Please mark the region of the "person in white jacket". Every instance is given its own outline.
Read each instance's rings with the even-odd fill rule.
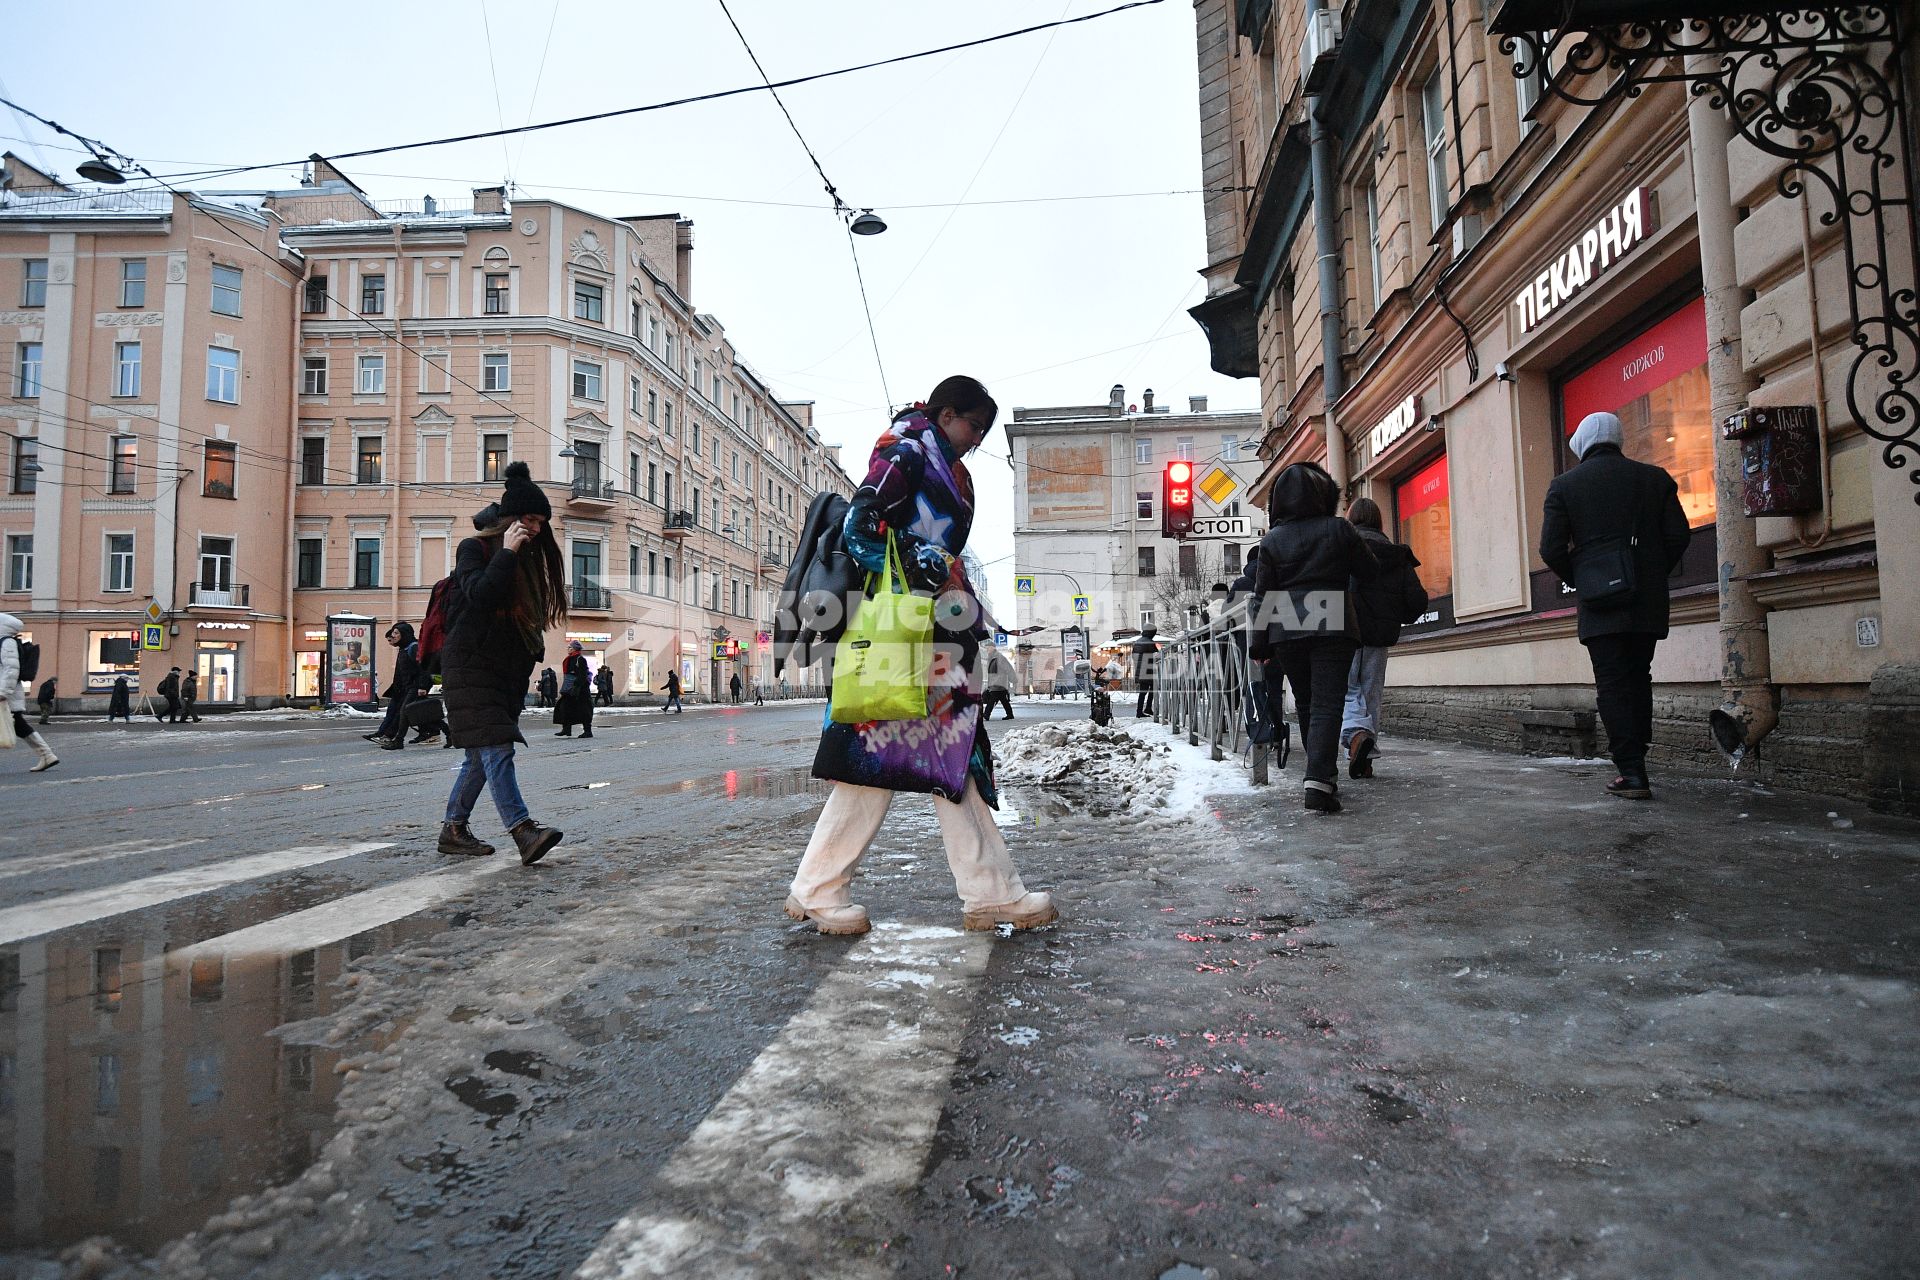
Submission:
[[[25,718],[26,690],[21,680],[19,634],[23,627],[21,620],[13,615],[0,612],[0,691],[13,718],[13,729],[16,737],[32,746],[38,757],[31,771],[40,773],[58,763],[58,758],[44,738]]]

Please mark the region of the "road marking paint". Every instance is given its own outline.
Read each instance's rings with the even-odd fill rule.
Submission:
[[[305,846],[163,873],[122,884],[74,893],[0,910],[0,945],[6,945],[101,919],[170,902],[245,881],[338,860],[392,846],[390,842],[367,842],[333,846]]]
[[[201,955],[289,954],[321,947],[421,912],[469,890],[487,878],[517,864],[512,859],[496,858],[426,874],[352,895],[184,947],[168,955],[189,958]]]
[[[132,779],[189,773],[252,768],[257,766],[244,763],[228,763],[181,767],[137,772],[115,773],[105,776],[67,777],[38,785],[81,785],[110,786]]]
[[[884,1277],[894,1273],[875,1241],[872,1257],[856,1258],[847,1247],[848,1216],[866,1220],[882,1199],[911,1190],[924,1164],[963,1036],[973,993],[991,952],[991,936],[946,928],[881,925],[858,945],[707,1116],[660,1174],[646,1204],[616,1223],[575,1275],[578,1280],[687,1275],[787,1276],[794,1257],[836,1256],[835,1277]],[[903,971],[929,980],[897,981]]]
[[[116,842],[112,844],[0,861],[0,880],[44,870],[99,863],[142,854],[154,853],[205,842],[207,837],[161,842],[142,840]]]

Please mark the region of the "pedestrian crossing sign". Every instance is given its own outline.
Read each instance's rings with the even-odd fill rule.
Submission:
[[[1031,596],[1036,594],[1033,576],[1016,576],[1015,581],[1015,590],[1017,595]]]
[[[164,646],[164,627],[159,624],[143,624],[141,631],[141,648],[148,650],[161,650]]]
[[[1090,612],[1090,597],[1086,595],[1074,595],[1073,600],[1073,613],[1080,615],[1084,615]]]
[[[1226,471],[1218,467],[1213,467],[1197,486],[1210,502],[1216,506],[1224,502],[1238,487],[1237,481]]]

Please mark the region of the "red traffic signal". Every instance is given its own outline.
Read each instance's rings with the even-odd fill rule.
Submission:
[[[1193,481],[1193,465],[1190,461],[1179,460],[1167,463],[1163,475],[1162,510],[1162,533],[1164,537],[1183,538],[1192,530],[1194,520]]]

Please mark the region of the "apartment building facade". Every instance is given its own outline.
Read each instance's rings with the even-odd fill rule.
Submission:
[[[1209,338],[1216,370],[1262,383],[1261,495],[1281,468],[1302,458],[1324,462],[1351,496],[1373,496],[1418,555],[1434,608],[1395,651],[1388,673],[1390,710],[1403,726],[1509,745],[1546,745],[1568,728],[1591,749],[1591,670],[1574,633],[1574,599],[1536,554],[1545,486],[1573,463],[1565,441],[1588,411],[1615,411],[1627,428],[1626,452],[1674,474],[1694,537],[1673,585],[1673,630],[1656,659],[1658,758],[1719,769],[1733,746],[1771,776],[1829,791],[1902,790],[1916,765],[1913,739],[1897,730],[1920,660],[1920,597],[1912,586],[1920,536],[1912,483],[1883,453],[1888,430],[1846,386],[1856,347],[1848,300],[1846,219],[1823,221],[1827,197],[1782,194],[1783,160],[1744,138],[1710,96],[1690,93],[1678,58],[1663,59],[1630,96],[1563,67],[1572,37],[1546,55],[1578,103],[1502,47],[1497,5],[1200,1],[1196,7],[1206,199],[1208,299],[1192,311]],[[1717,426],[1747,407],[1811,406],[1813,497],[1749,514],[1741,489],[1743,446]],[[1898,84],[1915,51],[1865,41],[1865,57]],[[1715,721],[1733,731],[1716,749]]]
[[[1023,689],[1044,689],[1075,657],[1120,652],[1141,629],[1178,630],[1215,582],[1231,582],[1267,526],[1265,510],[1247,499],[1262,470],[1256,451],[1262,419],[1256,412],[1209,412],[1206,397],[1190,397],[1187,413],[1175,413],[1148,389],[1135,404],[1117,384],[1105,403],[1047,408],[1014,408],[1006,427],[1015,475],[1016,626],[1024,633],[1015,668]],[[1162,536],[1162,491],[1165,466],[1176,459],[1193,463],[1195,530],[1185,541]]]
[[[276,335],[274,403],[261,391],[259,432],[241,447],[230,503],[258,518],[212,579],[203,573],[184,594],[188,608],[218,607],[242,659],[230,683],[201,681],[209,702],[364,701],[376,694],[390,660],[378,638],[395,619],[418,620],[478,509],[498,495],[506,465],[522,460],[549,495],[568,572],[569,621],[546,639],[551,664],[576,639],[625,695],[659,689],[671,668],[688,688],[719,697],[732,674],[773,687],[770,640],[774,594],[813,492],[853,487],[812,426],[809,402],[782,403],[735,351],[719,321],[691,305],[692,223],[673,215],[611,220],[552,201],[513,201],[497,188],[474,192],[472,208],[380,205],[317,157],[303,187],[216,197],[252,214],[277,259],[242,264],[279,303],[260,325]],[[72,670],[63,586],[36,597],[29,629],[60,629],[57,669]],[[46,453],[44,427],[16,432],[15,451]],[[153,593],[173,635],[175,604]]]

